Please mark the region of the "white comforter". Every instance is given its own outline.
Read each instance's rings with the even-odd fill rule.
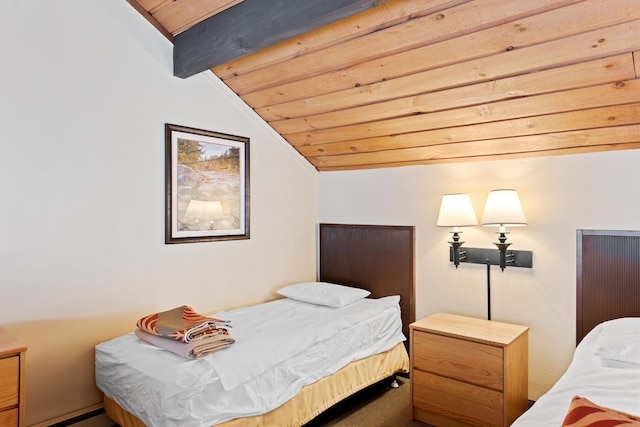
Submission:
[[[604,351],[602,337],[617,335],[625,339],[618,348],[625,348],[628,356],[632,351],[637,355],[640,350],[640,318],[625,318],[602,323],[595,327],[581,342],[577,347],[572,361],[567,370],[551,389],[545,394],[522,416],[511,426],[518,427],[538,427],[561,426],[569,408],[572,397],[577,395],[588,399],[595,404],[633,415],[640,416],[640,364],[623,362],[600,356]]]
[[[304,386],[336,372],[350,362],[390,349],[405,338],[401,331],[399,296],[377,299],[364,299],[342,308],[331,308],[300,302],[286,298],[254,306],[211,315],[231,321],[230,335],[237,341],[228,348],[199,359],[186,359],[141,341],[131,333],[96,346],[96,383],[100,390],[149,426],[209,426],[235,418],[265,413],[279,406],[294,396]]]

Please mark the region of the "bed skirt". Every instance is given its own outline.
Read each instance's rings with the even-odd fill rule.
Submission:
[[[349,396],[396,373],[406,373],[409,369],[409,360],[405,345],[401,342],[389,351],[368,357],[351,363],[329,377],[325,377],[312,384],[303,387],[297,395],[279,407],[262,415],[231,420],[218,425],[222,427],[256,426],[275,425],[294,427],[303,425],[311,420],[330,407]],[[145,427],[144,423],[118,405],[113,399],[104,395],[104,407],[107,416],[122,427]]]

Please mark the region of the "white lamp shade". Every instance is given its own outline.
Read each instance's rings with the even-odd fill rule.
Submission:
[[[437,226],[446,227],[455,227],[470,226],[478,224],[477,218],[474,211],[469,195],[465,193],[461,193],[457,194],[444,194],[442,200],[440,210],[437,221]]]
[[[522,226],[527,225],[527,223],[520,201],[517,191],[512,189],[501,189],[491,191],[488,196],[482,218],[481,224],[487,226]]]
[[[224,218],[224,213],[221,202],[219,201],[191,200],[188,205],[185,213],[185,217],[207,220],[216,220]]]

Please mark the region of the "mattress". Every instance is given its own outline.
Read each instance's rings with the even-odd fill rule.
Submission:
[[[298,394],[281,406],[267,413],[244,418],[237,418],[217,425],[217,427],[260,427],[265,426],[298,427],[305,424],[332,406],[351,395],[371,385],[388,378],[398,372],[409,372],[409,361],[407,352],[403,343],[399,343],[393,349],[351,363],[334,374],[323,378],[302,388]],[[123,427],[145,427],[145,424],[105,395],[104,400],[105,411],[108,417]]]
[[[574,396],[581,396],[600,406],[633,415],[640,416],[640,318],[622,318],[601,323],[588,333],[576,348],[573,359],[566,371],[550,390],[546,393],[526,412],[511,425],[515,427],[538,427],[561,426]]]
[[[402,331],[398,296],[375,299],[363,299],[339,309],[304,303],[286,298],[251,307],[216,313],[211,316],[231,321],[232,328],[230,332],[236,342],[228,348],[199,359],[187,359],[140,341],[132,332],[96,346],[96,384],[101,391],[121,408],[148,426],[210,426],[234,419],[265,414],[281,406],[299,393],[302,388],[334,373],[351,363],[392,349],[405,340]]]

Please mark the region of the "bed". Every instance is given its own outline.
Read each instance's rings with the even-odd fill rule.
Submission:
[[[337,283],[349,289],[366,291],[369,296],[331,306],[304,301],[309,292],[300,292],[299,285],[285,286],[282,297],[258,306],[211,314],[215,317],[230,317],[236,342],[228,348],[202,358],[190,360],[144,343],[130,333],[96,346],[96,382],[104,395],[106,415],[123,427],[160,426],[199,426],[220,425],[226,427],[260,425],[301,426],[341,400],[373,384],[408,371],[405,331],[414,319],[414,229],[410,226],[386,226],[319,224],[319,283]],[[262,351],[269,340],[280,339],[267,331],[286,331],[291,335],[278,343],[278,349],[292,351],[293,357]],[[246,331],[255,330],[256,320],[242,322],[246,319],[271,319],[274,323],[264,323],[263,342]],[[311,333],[299,327],[306,323],[322,324],[323,328]],[[179,388],[169,390],[168,384],[179,384]],[[246,356],[259,354],[257,362]],[[283,318],[272,313],[286,313]],[[245,365],[232,365],[240,360]],[[237,327],[246,324],[253,328]]]
[[[570,365],[553,387],[536,401],[534,405],[514,423],[513,427],[574,426],[586,426],[601,420],[615,419],[618,423],[600,425],[629,425],[640,426],[640,231],[577,230],[577,276],[576,349]]]

